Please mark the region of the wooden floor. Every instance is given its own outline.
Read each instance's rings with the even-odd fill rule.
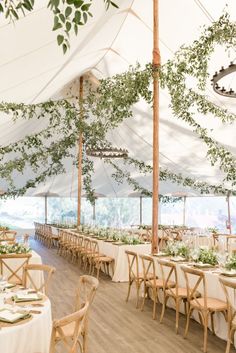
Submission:
[[[195,353],[202,352],[203,336],[203,331],[201,326],[194,321],[191,321],[189,335],[187,339],[183,339],[183,335],[185,320],[182,315],[180,319],[180,334],[176,335],[174,331],[175,318],[175,314],[173,310],[167,309],[163,324],[158,321],[152,320],[152,303],[147,301],[143,312],[135,308],[135,292],[131,293],[130,301],[126,304],[125,300],[127,289],[127,283],[114,283],[103,274],[100,279],[100,285],[90,312],[89,353]],[[53,278],[50,290],[50,297],[52,304],[53,318],[59,318],[71,312],[74,304],[74,295],[79,276],[83,274],[78,265],[71,264],[63,258],[57,255],[55,249],[49,249],[45,247],[39,242],[32,240],[30,246],[42,256],[43,263],[55,266],[57,270]],[[225,350],[226,343],[209,332],[208,343],[208,353],[223,353]],[[160,308],[158,308],[158,319],[159,319]],[[235,352],[233,348],[231,352]]]

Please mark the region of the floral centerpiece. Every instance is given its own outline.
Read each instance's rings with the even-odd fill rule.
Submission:
[[[181,241],[169,241],[166,246],[164,250],[165,253],[170,256],[180,256],[186,259],[189,259],[190,249],[189,245]]]
[[[217,234],[219,231],[220,230],[216,227],[211,227],[207,228],[208,231],[213,234]]]
[[[208,264],[215,266],[217,263],[218,265],[218,258],[217,254],[214,249],[202,246],[198,248],[193,250],[190,254],[191,259],[195,262],[199,263]]]
[[[0,245],[0,254],[22,254],[29,253],[31,250],[31,248],[23,244],[15,243],[15,244],[8,245],[10,244],[2,245]]]
[[[231,255],[228,259],[225,264],[225,268],[228,270],[236,270],[236,254],[232,254],[234,255]]]

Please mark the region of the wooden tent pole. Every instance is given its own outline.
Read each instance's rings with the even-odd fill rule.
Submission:
[[[142,219],[142,212],[143,214],[142,210],[143,206],[142,208],[142,203],[143,199],[141,195],[140,198],[140,224],[141,226],[143,222]]]
[[[184,201],[183,210],[183,226],[185,226],[186,220],[186,196],[184,196],[184,198],[183,203]]]
[[[47,224],[47,195],[45,195],[45,201],[44,199],[45,203],[45,224]]]
[[[230,191],[227,196],[227,200],[228,212],[228,224],[229,234],[232,234],[231,219],[230,204]]]
[[[160,65],[159,37],[159,21],[158,0],[153,0],[153,184],[152,207],[152,253],[156,253],[158,250],[158,211],[159,201],[158,197],[159,189],[159,86],[157,69]]]
[[[78,202],[77,211],[77,227],[79,227],[81,223],[81,204],[82,184],[82,160],[83,140],[83,136],[82,132],[80,132],[78,140],[78,160],[77,158],[78,166],[78,191],[77,198]],[[80,117],[79,117],[82,121],[83,117],[83,76],[81,76],[80,79],[79,101],[80,109]]]

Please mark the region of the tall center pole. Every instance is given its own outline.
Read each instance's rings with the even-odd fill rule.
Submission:
[[[159,37],[159,17],[158,0],[153,0],[153,185],[152,208],[152,253],[158,252],[158,211],[159,201],[158,197],[159,191],[159,89],[158,74],[157,70],[160,65]]]
[[[228,226],[229,234],[232,234],[231,218],[230,205],[230,191],[227,196],[227,200],[228,214]]]
[[[78,202],[77,213],[77,227],[79,227],[81,223],[81,204],[82,184],[82,161],[83,141],[83,136],[82,131],[81,131],[78,138],[78,158],[77,163],[78,161],[78,191],[77,198]],[[79,101],[80,111],[80,115],[79,119],[82,120],[83,118],[83,76],[81,76],[80,79]]]

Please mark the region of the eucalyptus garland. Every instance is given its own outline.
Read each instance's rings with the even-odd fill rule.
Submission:
[[[39,119],[45,121],[45,127],[38,133],[26,136],[21,141],[0,147],[0,177],[7,180],[9,187],[3,197],[23,195],[29,188],[37,186],[49,177],[66,172],[63,166],[63,158],[73,158],[75,165],[78,161],[74,151],[78,136],[82,132],[85,145],[83,153],[83,183],[88,198],[93,204],[95,199],[92,184],[92,176],[94,172],[93,161],[86,156],[86,148],[90,149],[107,147],[112,146],[106,136],[108,131],[115,128],[126,119],[133,117],[132,106],[143,98],[147,103],[152,104],[152,92],[150,86],[153,76],[153,67],[149,63],[144,70],[138,65],[132,67],[126,72],[101,81],[97,90],[90,89],[88,97],[83,100],[83,108],[79,104],[72,104],[65,100],[53,101],[32,105],[5,103],[0,103],[0,111],[10,114],[15,122],[20,119]],[[228,14],[224,14],[218,21],[204,31],[198,42],[194,41],[193,45],[181,48],[174,57],[159,69],[160,85],[169,91],[174,116],[187,122],[208,147],[207,157],[213,165],[219,163],[220,168],[225,174],[225,180],[230,181],[233,187],[236,183],[236,163],[234,157],[224,146],[213,140],[208,129],[202,127],[195,119],[195,115],[199,113],[206,115],[210,114],[218,118],[224,123],[233,123],[236,119],[236,115],[221,108],[206,99],[204,91],[206,85],[208,62],[216,44],[232,47],[236,45],[236,24],[230,22]],[[160,180],[169,180],[180,185],[187,186],[206,194],[212,193],[219,194],[236,194],[234,190],[227,189],[222,185],[212,185],[192,179],[165,169],[160,169]],[[114,168],[113,176],[118,183],[126,180],[133,189],[142,193],[147,196],[151,196],[150,191],[140,186],[138,182],[132,178],[130,171],[124,171],[109,159],[109,162]],[[29,166],[34,171],[35,176],[20,187],[15,187],[14,183],[13,172],[24,173]],[[135,167],[140,173],[145,175],[152,172],[152,166],[147,165],[142,161],[128,158],[123,160],[124,164]],[[188,88],[185,80],[189,75],[198,79],[198,91]],[[170,202],[169,197],[160,196],[163,202]],[[82,110],[83,119],[79,118]]]
[[[193,178],[183,176],[181,173],[174,173],[166,169],[160,168],[159,175],[159,181],[170,181],[179,185],[193,189],[197,191],[201,194],[207,194],[224,195],[231,194],[232,196],[236,196],[236,191],[225,188],[221,185],[212,185],[206,182],[197,181]],[[152,196],[151,191],[144,188],[135,180],[131,176],[130,172],[128,172],[125,167],[125,171],[120,168],[117,164],[108,159],[106,162],[112,165],[115,171],[112,176],[119,184],[126,180],[130,186],[132,186],[135,191],[139,191],[141,193],[145,196]],[[145,175],[152,172],[152,166],[146,164],[142,161],[129,157],[123,160],[123,165],[133,165],[140,173]],[[159,195],[159,200],[163,202],[174,202],[179,201],[180,198],[175,198],[163,195]]]

